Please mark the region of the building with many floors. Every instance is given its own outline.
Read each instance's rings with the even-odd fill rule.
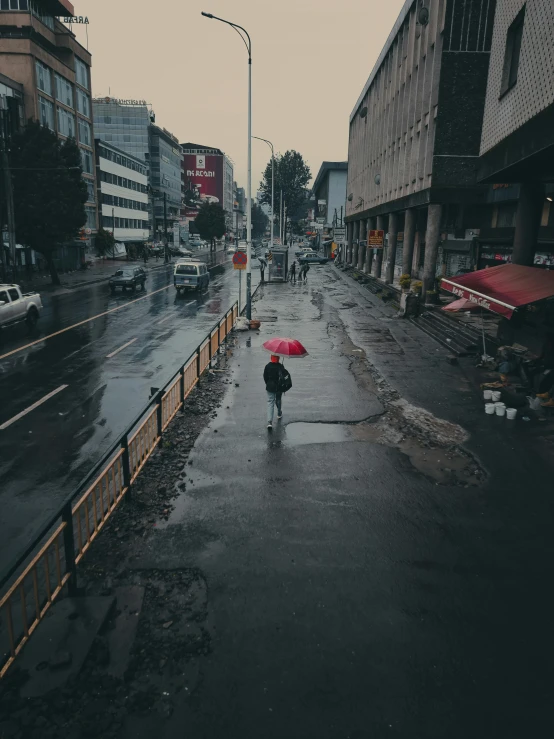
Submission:
[[[236,224],[233,214],[235,197],[234,184],[234,166],[232,160],[222,151],[217,148],[188,142],[182,144],[183,158],[182,184],[183,188],[183,208],[182,215],[186,220],[191,221],[197,216],[198,209],[203,202],[213,202],[219,204],[225,210],[227,230],[232,233]]]
[[[68,0],[0,0],[0,68],[3,74],[22,85],[24,120],[35,119],[52,130],[61,138],[74,137],[80,149],[84,176],[88,189],[89,197],[86,207],[87,221],[86,226],[92,238],[97,228],[95,162],[91,99],[91,55],[77,40],[72,31],[57,18],[73,16],[75,10]],[[81,262],[80,250],[70,250],[69,246],[60,248],[65,253],[59,261],[60,266],[76,266]]]
[[[478,267],[508,262],[548,267],[554,266],[554,5],[551,0],[497,0],[492,39],[491,59],[489,67],[478,167],[478,182],[490,183],[488,197],[490,202],[481,225],[478,241]]]
[[[107,97],[93,99],[93,111],[95,136],[145,162],[148,160],[149,148],[149,125],[155,122],[155,116],[149,104],[142,100],[125,100]]]
[[[383,272],[387,282],[401,272],[422,277],[425,290],[432,290],[449,251],[465,254],[473,234],[478,230],[488,189],[478,183],[477,172],[494,22],[495,0],[407,0],[350,115],[346,216],[348,239],[348,259],[379,278]],[[369,248],[366,243],[369,230],[385,233],[381,248]]]
[[[129,154],[110,143],[96,139],[95,144],[98,190],[99,218],[99,226],[113,234],[117,242],[140,244],[146,242],[149,236],[148,189],[147,167],[145,161]]]
[[[149,174],[153,206],[153,234],[158,238],[164,237],[166,229],[168,234],[181,219],[182,197],[182,174],[183,152],[177,138],[167,130],[152,124],[149,128]]]

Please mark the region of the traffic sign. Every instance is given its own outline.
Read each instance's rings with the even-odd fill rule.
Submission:
[[[236,251],[232,259],[234,269],[242,270],[246,269],[247,263],[247,253],[240,251]]]

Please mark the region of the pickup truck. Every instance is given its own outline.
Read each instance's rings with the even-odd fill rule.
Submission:
[[[19,286],[14,284],[0,284],[0,329],[25,321],[30,328],[33,328],[36,324],[43,306],[41,300],[40,296],[37,292],[23,294]]]

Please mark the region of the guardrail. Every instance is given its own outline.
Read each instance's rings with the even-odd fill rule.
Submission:
[[[66,584],[70,595],[77,595],[77,566],[122,499],[130,496],[132,484],[160,441],[163,433],[178,412],[234,326],[240,312],[236,302],[189,358],[142,410],[117,444],[115,444],[50,519],[21,555],[9,567],[0,580],[0,676],[3,677]]]

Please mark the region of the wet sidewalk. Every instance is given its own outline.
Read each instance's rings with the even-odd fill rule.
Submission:
[[[138,630],[125,655],[110,653],[110,645],[124,640],[118,615],[100,650],[94,648],[81,676],[59,698],[49,697],[33,708],[57,718],[62,705],[66,722],[51,723],[73,737],[99,736],[97,716],[102,716],[101,735],[126,738],[191,739],[323,739],[381,737],[479,739],[551,733],[550,688],[541,656],[550,633],[548,594],[543,587],[553,551],[550,527],[553,505],[546,483],[551,473],[538,456],[517,457],[517,440],[499,427],[483,427],[482,410],[461,368],[446,363],[443,349],[335,269],[310,269],[308,285],[271,284],[257,290],[253,313],[262,321],[260,332],[238,333],[216,371],[193,393],[134,487],[132,501],[123,505],[84,560],[83,581],[89,595],[117,595],[134,589],[139,610]],[[309,349],[308,358],[287,362],[294,385],[283,401],[283,419],[268,433],[263,368],[269,358],[260,345],[275,335],[296,337]]]

